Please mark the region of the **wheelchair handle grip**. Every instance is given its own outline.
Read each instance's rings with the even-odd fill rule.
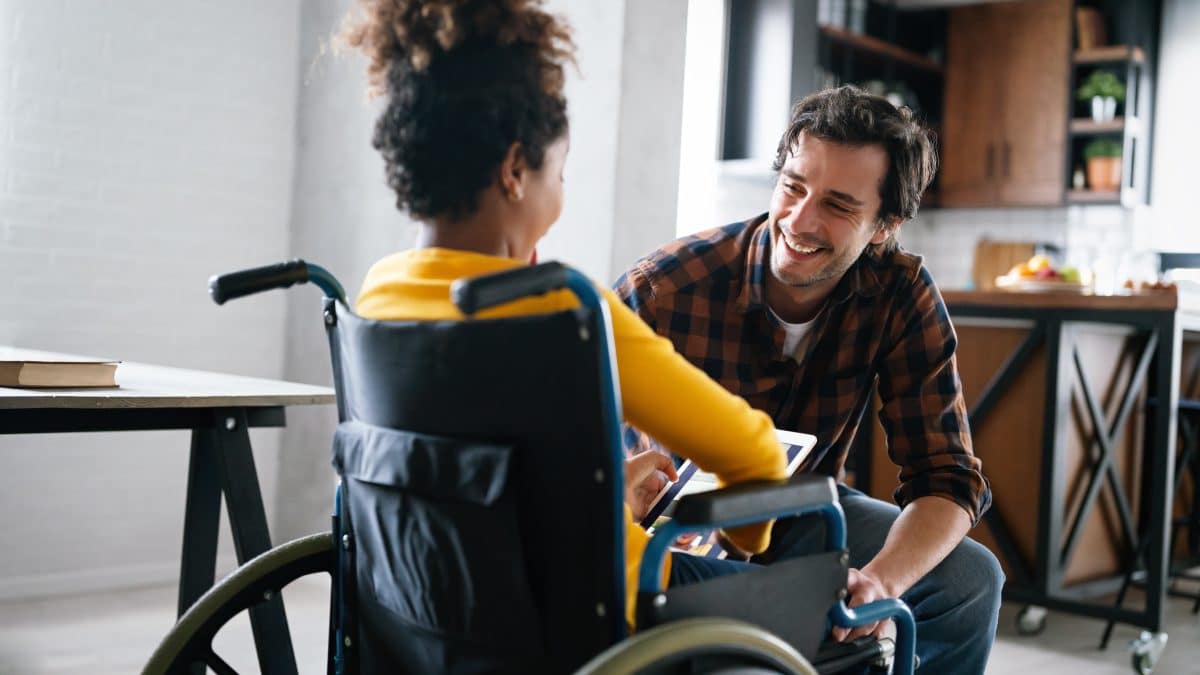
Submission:
[[[554,261],[456,281],[451,285],[451,299],[465,315],[471,315],[483,310],[527,296],[539,295],[566,287],[569,282],[568,268],[561,263]]]
[[[298,283],[306,283],[309,279],[309,271],[308,264],[299,258],[290,261],[218,275],[211,277],[208,285],[210,295],[215,303],[220,305],[229,300],[277,288],[286,288]]]

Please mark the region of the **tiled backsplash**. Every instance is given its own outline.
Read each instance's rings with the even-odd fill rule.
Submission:
[[[1124,252],[1132,249],[1132,218],[1129,212],[1118,207],[1098,207],[1094,206],[1044,209],[939,209],[922,212],[915,220],[903,226],[900,240],[904,248],[924,256],[926,264],[942,288],[971,288],[971,273],[975,246],[979,240],[1028,241],[1054,245],[1062,250],[1065,263],[1097,269],[1100,276],[1118,274]]]

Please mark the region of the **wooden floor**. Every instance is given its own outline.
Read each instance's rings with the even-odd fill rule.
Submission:
[[[139,672],[151,650],[173,622],[174,590],[168,586],[127,591],[5,603],[0,604],[0,675],[126,675]],[[1100,622],[1051,613],[1044,633],[1036,637],[1018,637],[1013,627],[1017,607],[1003,608],[997,641],[988,670],[989,675],[1033,675],[1037,673],[1108,674],[1131,674],[1126,644],[1138,634],[1134,628],[1118,627],[1109,650],[1099,652],[1096,647],[1102,627]],[[293,584],[284,593],[302,673],[324,673],[325,629],[328,581],[312,577]],[[1200,675],[1200,619],[1190,613],[1190,601],[1172,599],[1169,614],[1169,643],[1156,673]],[[229,627],[220,637],[217,650],[241,672],[255,672],[248,622]]]

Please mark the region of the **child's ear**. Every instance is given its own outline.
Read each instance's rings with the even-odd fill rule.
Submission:
[[[519,143],[512,143],[506,152],[500,167],[500,186],[502,194],[508,199],[514,201],[520,201],[523,197],[524,187],[527,168],[522,148]]]

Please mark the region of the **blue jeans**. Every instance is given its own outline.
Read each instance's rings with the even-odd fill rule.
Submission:
[[[1004,575],[995,557],[985,547],[970,539],[964,539],[945,559],[902,597],[912,610],[917,622],[917,650],[922,674],[954,673],[983,673],[995,635]],[[899,512],[895,505],[871,498],[854,489],[838,485],[839,498],[847,520],[847,539],[851,567],[861,568],[877,554]],[[781,520],[776,526],[770,550],[754,560],[763,564],[819,552],[824,548],[824,524],[816,516]],[[673,554],[669,585],[674,586],[750,569],[754,565],[733,561],[699,559],[692,556]]]

